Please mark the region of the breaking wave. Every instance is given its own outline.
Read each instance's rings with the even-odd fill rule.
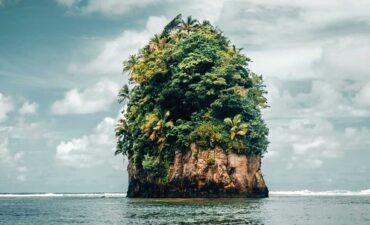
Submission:
[[[366,189],[368,190],[363,190],[355,192],[356,191],[338,190],[326,191],[322,191],[316,192],[307,190],[295,191],[270,191],[270,195],[289,196],[370,196],[370,189]]]
[[[87,198],[113,198],[126,197],[126,193],[22,193],[18,194],[10,193],[6,193],[4,194],[0,194],[0,198],[17,198],[36,197],[68,197]]]

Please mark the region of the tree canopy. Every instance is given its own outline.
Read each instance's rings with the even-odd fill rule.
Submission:
[[[161,34],[156,34],[145,47],[139,50],[137,54],[131,56],[124,62],[123,69],[128,74],[131,85],[123,87],[119,94],[119,102],[128,105],[117,125],[116,130],[116,135],[118,139],[116,154],[122,154],[132,157],[136,167],[151,176],[162,177],[165,181],[168,168],[174,157],[176,150],[187,151],[191,143],[195,143],[202,150],[206,150],[219,147],[228,152],[249,155],[263,155],[266,151],[268,143],[267,137],[268,130],[261,116],[261,108],[267,107],[264,87],[261,76],[250,71],[247,67],[250,59],[243,54],[221,32],[207,21],[200,22],[190,17],[184,20],[179,14],[166,26]]]

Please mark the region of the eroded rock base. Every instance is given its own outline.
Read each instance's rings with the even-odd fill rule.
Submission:
[[[212,150],[204,151],[199,150],[196,145],[192,144],[189,150],[185,152],[177,151],[175,157],[173,164],[169,167],[168,175],[169,181],[165,185],[154,179],[150,179],[145,177],[141,177],[130,159],[128,168],[129,176],[129,187],[127,195],[129,197],[173,198],[212,197],[268,197],[268,189],[265,184],[261,171],[261,156],[252,156],[238,155],[234,153],[230,153],[226,155],[222,149],[218,148]]]

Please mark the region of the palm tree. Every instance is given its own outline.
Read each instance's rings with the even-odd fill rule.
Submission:
[[[181,29],[185,31],[189,34],[195,27],[199,26],[199,24],[198,20],[194,19],[190,16],[188,16],[185,22],[184,19],[181,23]]]
[[[176,43],[180,41],[181,39],[185,38],[188,34],[184,32],[177,32],[170,35],[170,40],[172,43]]]
[[[264,86],[262,82],[262,76],[254,73],[250,73],[250,77],[252,81],[254,88],[251,88],[251,92],[252,92],[255,98],[257,105],[256,107],[262,108],[266,108],[268,107],[267,103],[267,99],[263,95],[267,93],[264,89],[263,90]],[[259,88],[256,88],[257,87]]]
[[[149,51],[152,52],[158,50],[164,49],[166,42],[167,44],[167,40],[166,38],[162,38],[161,35],[155,34],[154,38],[152,38],[149,44]]]
[[[123,72],[128,72],[130,76],[135,70],[136,65],[137,66],[139,62],[139,58],[135,55],[130,55],[128,59],[128,60],[123,62]]]
[[[237,152],[239,153],[241,148],[243,147],[243,143],[242,139],[246,134],[248,131],[248,124],[246,123],[242,123],[241,116],[239,113],[238,115],[234,116],[234,118],[233,119],[229,118],[225,118],[224,121],[230,128],[230,136],[232,143],[232,145],[237,144]]]
[[[131,95],[129,88],[127,84],[125,84],[120,90],[118,94],[118,101],[119,103],[123,103],[125,104],[129,99],[130,101],[130,93]]]
[[[179,28],[180,25],[182,20],[182,16],[183,15],[179,14],[177,16],[166,25],[161,35],[161,38],[167,38],[170,34],[173,31]]]
[[[235,56],[235,54],[240,54],[243,49],[244,48],[236,48],[236,46],[234,45],[232,45],[232,50],[231,50]]]
[[[121,117],[116,125],[115,130],[115,135],[118,140],[119,143],[122,142],[123,138],[128,135],[129,135],[129,128],[127,123],[125,119]],[[122,148],[117,148],[117,149],[114,154],[116,155],[124,153],[122,149]],[[118,147],[118,145],[116,146]]]
[[[164,128],[173,126],[173,122],[171,121],[167,121],[168,117],[170,116],[170,112],[168,110],[160,119],[157,123],[152,132],[150,136],[151,141],[155,141],[157,139],[158,144],[159,142],[159,150],[162,150],[167,140],[167,139],[164,133]]]

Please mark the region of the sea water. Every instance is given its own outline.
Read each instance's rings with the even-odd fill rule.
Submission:
[[[272,192],[269,198],[261,199],[247,199],[241,198],[229,199],[225,198],[219,199],[127,199],[124,194],[117,193],[73,194],[0,194],[0,225],[44,225],[79,224],[99,225],[108,224],[221,224],[280,224],[284,225],[293,224],[330,224],[334,225],[345,224],[355,225],[359,224],[370,225],[370,191],[356,192],[318,192],[301,191],[297,192]]]

